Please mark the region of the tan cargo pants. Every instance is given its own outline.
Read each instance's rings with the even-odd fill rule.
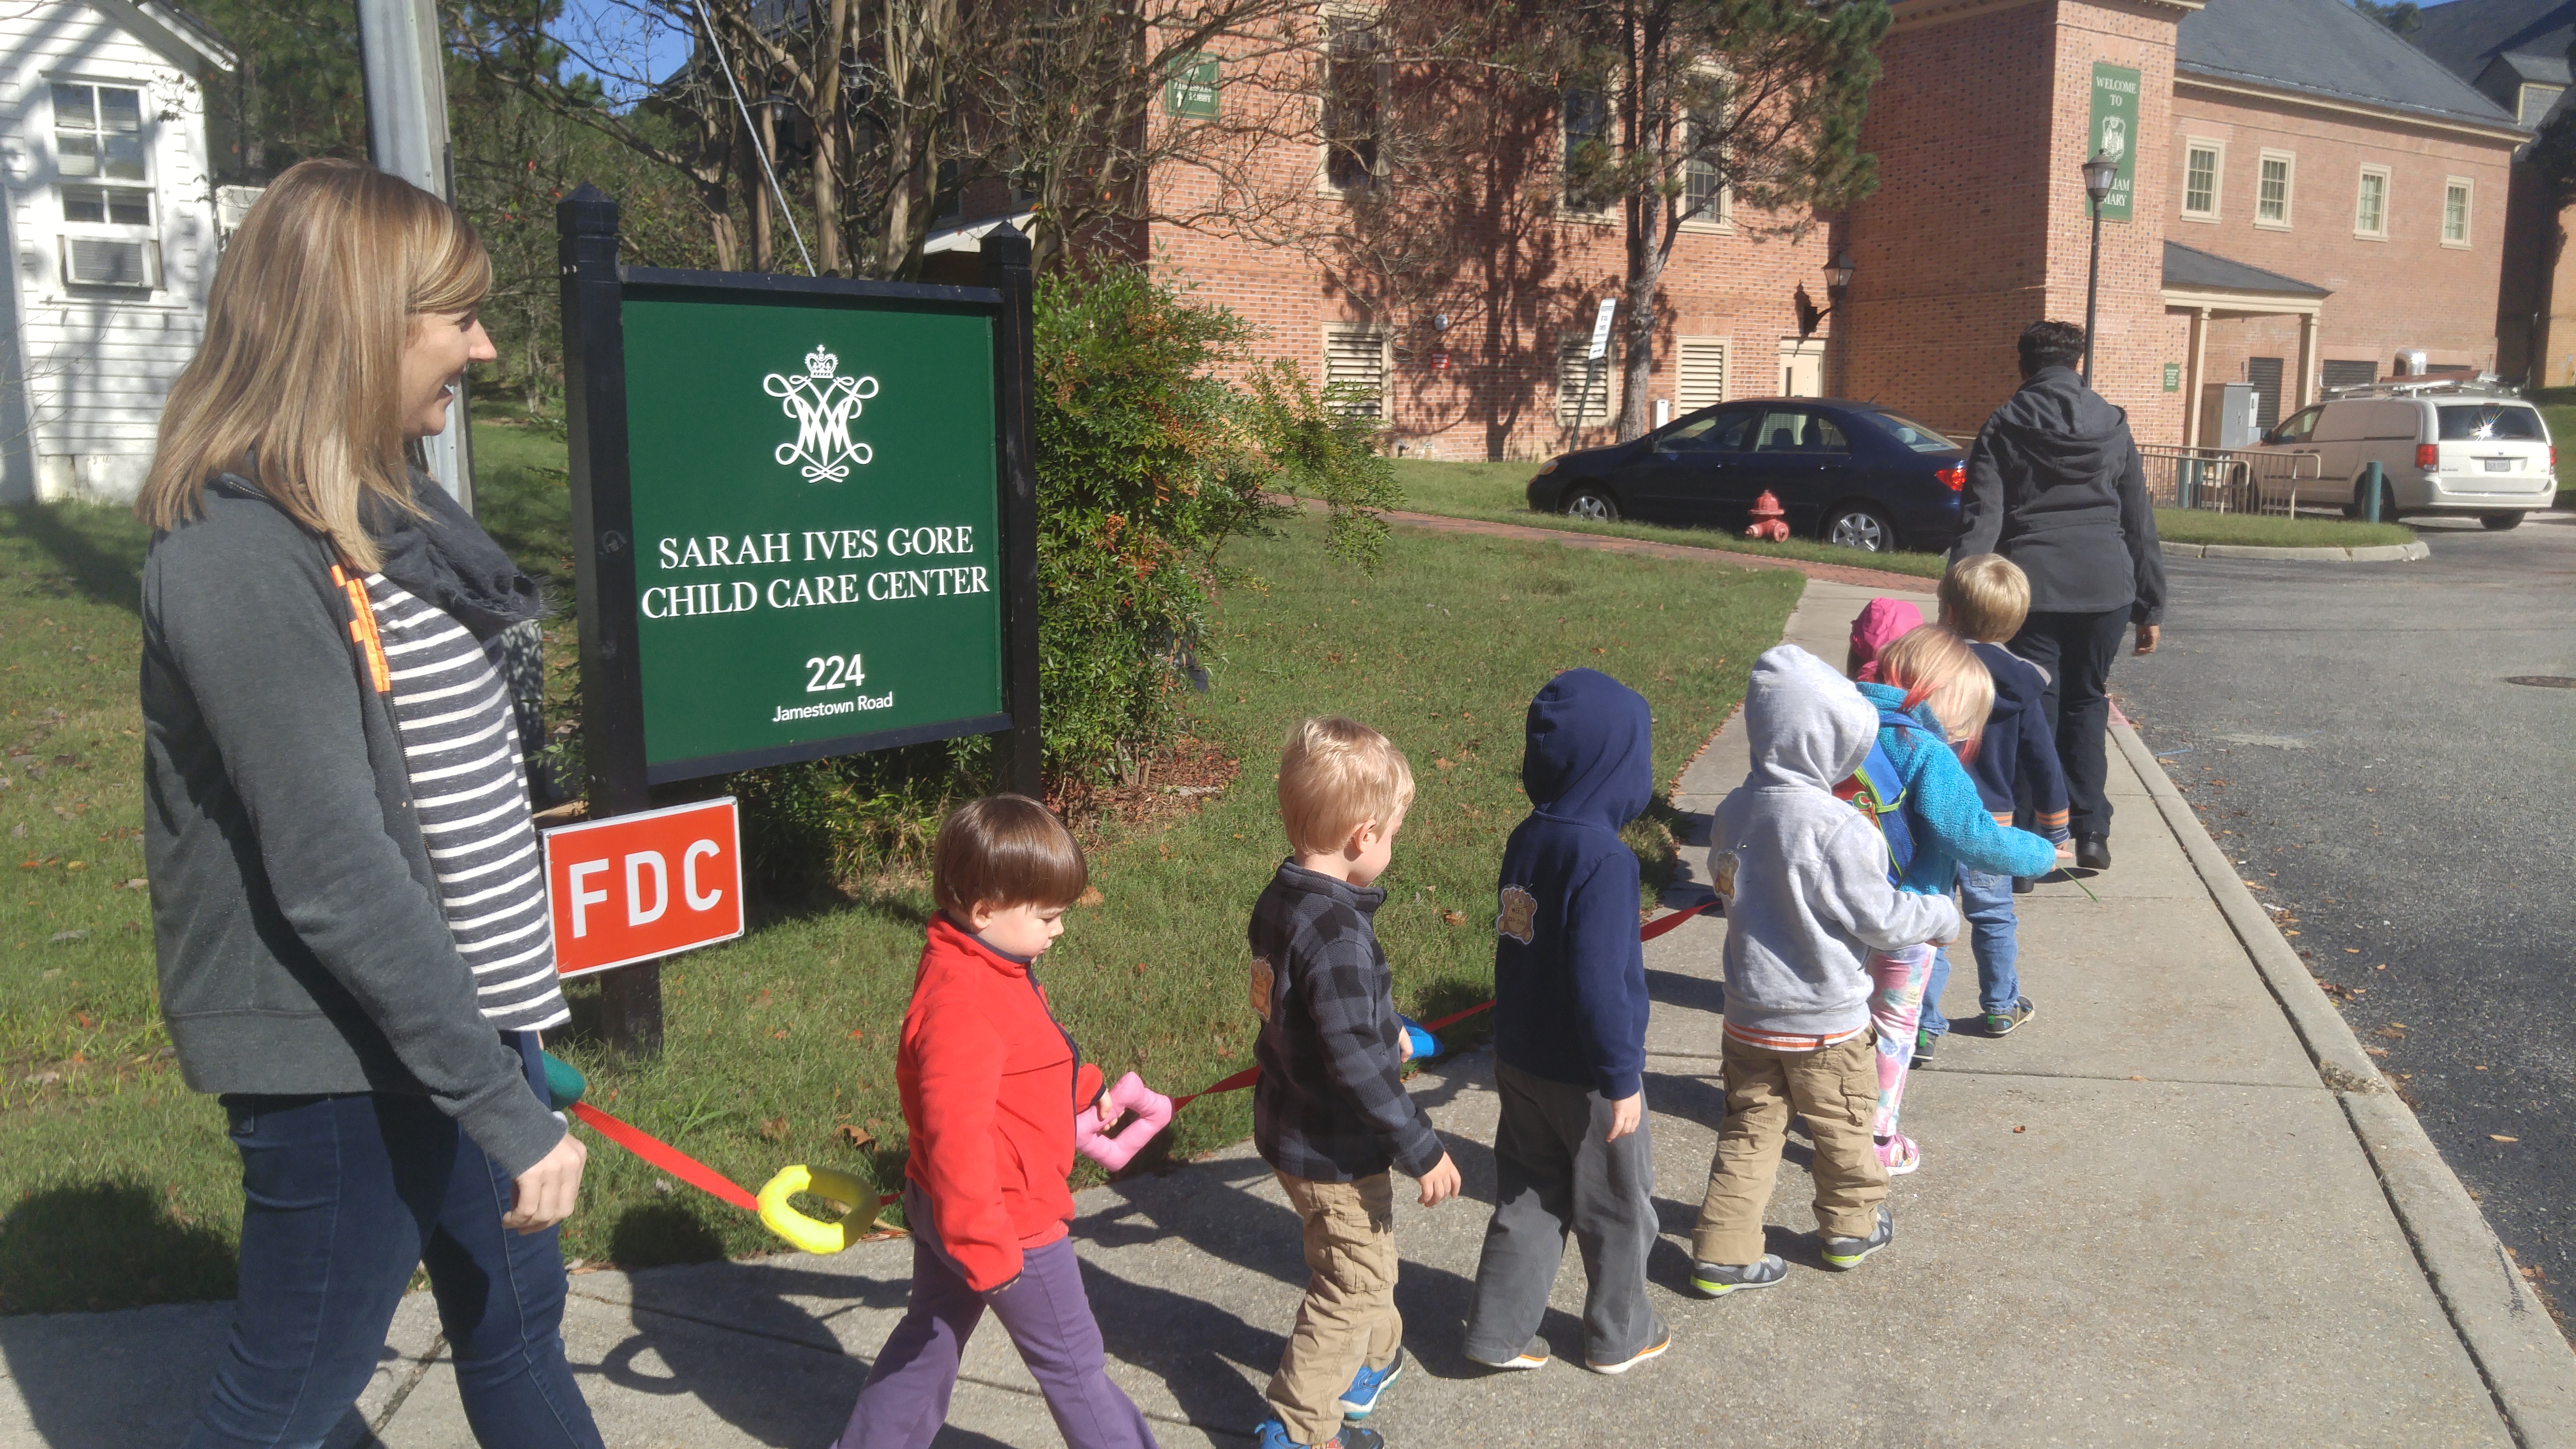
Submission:
[[[1399,1259],[1394,1239],[1391,1175],[1383,1172],[1349,1183],[1315,1182],[1279,1173],[1278,1178],[1303,1226],[1303,1251],[1311,1275],[1287,1347],[1265,1395],[1293,1443],[1322,1445],[1338,1434],[1344,1418],[1339,1402],[1362,1366],[1380,1370],[1392,1361],[1402,1341],[1402,1322],[1393,1300]]]
[[[1728,1265],[1750,1264],[1764,1253],[1764,1214],[1772,1195],[1791,1111],[1806,1119],[1814,1148],[1814,1210],[1823,1235],[1865,1237],[1875,1230],[1877,1209],[1888,1195],[1888,1178],[1873,1145],[1872,1124],[1878,1093],[1874,1037],[1867,1030],[1850,1040],[1812,1052],[1779,1052],[1725,1038],[1722,1046],[1727,1111],[1692,1244],[1696,1261]]]

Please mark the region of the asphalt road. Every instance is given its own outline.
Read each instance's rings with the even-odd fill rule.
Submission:
[[[2446,522],[2417,522],[2434,555],[2418,563],[2369,565],[2170,559],[2171,599],[2160,653],[2121,659],[2111,681],[2122,706],[2333,995],[2521,1263],[2564,1311],[2576,1311],[2576,918],[2576,688],[2518,687],[2507,675],[2576,676],[2576,514],[2552,513],[2502,535]]]

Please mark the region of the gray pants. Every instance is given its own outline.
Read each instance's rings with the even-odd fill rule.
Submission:
[[[1578,1244],[1588,1280],[1584,1310],[1585,1354],[1594,1363],[1620,1363],[1647,1347],[1654,1325],[1646,1293],[1646,1264],[1659,1228],[1652,1201],[1653,1159],[1648,1123],[1615,1142],[1604,1142],[1612,1117],[1611,1103],[1594,1091],[1533,1076],[1499,1061],[1494,1068],[1501,1115],[1496,1131],[1497,1205],[1485,1237],[1467,1322],[1465,1351],[1474,1358],[1502,1362],[1521,1352],[1539,1326],[1560,1266],[1569,1230]]]

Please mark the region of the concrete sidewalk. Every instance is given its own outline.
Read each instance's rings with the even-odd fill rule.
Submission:
[[[1707,1303],[1684,1296],[1688,1239],[1723,1105],[1717,1067],[1721,920],[1701,918],[1647,946],[1654,1010],[1648,1079],[1665,1236],[1650,1267],[1675,1348],[1622,1379],[1578,1370],[1580,1268],[1567,1269],[1543,1332],[1561,1357],[1539,1372],[1491,1377],[1461,1360],[1457,1343],[1492,1191],[1490,1060],[1479,1054],[1426,1071],[1414,1085],[1466,1173],[1466,1199],[1425,1212],[1399,1194],[1403,1309],[1416,1362],[1373,1422],[1398,1449],[1507,1443],[2504,1445],[2566,1443],[2576,1363],[2503,1260],[2436,1157],[2412,1155],[2412,1116],[2345,1065],[2366,1059],[2261,967],[2247,923],[2195,866],[2188,810],[2162,805],[2126,746],[2112,754],[2116,868],[2081,889],[2052,883],[2023,898],[2022,977],[2039,1015],[2007,1041],[1955,1036],[1908,1092],[1907,1130],[1924,1144],[1925,1167],[1894,1185],[1895,1246],[1847,1276],[1822,1270],[1813,1242],[1804,1139],[1794,1137],[1769,1220],[1792,1277],[1778,1289]],[[898,1240],[842,1253],[576,1277],[566,1334],[587,1393],[613,1446],[819,1446],[830,1442],[905,1298],[910,1246]],[[1294,1218],[1247,1143],[1173,1172],[1083,1193],[1075,1229],[1117,1376],[1171,1446],[1246,1442],[1303,1283]],[[190,1417],[219,1348],[227,1308],[0,1320],[0,1447],[173,1443]],[[470,1446],[425,1294],[408,1304],[362,1414],[393,1449]],[[1060,1443],[1006,1337],[989,1328],[973,1342],[942,1445]],[[1788,636],[1834,662],[1866,588],[1812,580]],[[1742,740],[1728,730],[1684,773],[1677,804],[1704,814],[1745,772]],[[1949,1006],[1973,1006],[1965,952]]]

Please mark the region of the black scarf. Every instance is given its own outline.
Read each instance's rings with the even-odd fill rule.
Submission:
[[[369,532],[376,539],[382,556],[381,571],[392,582],[450,615],[481,640],[487,640],[509,626],[537,618],[545,611],[540,589],[440,485],[415,470],[409,475],[419,515],[386,505],[371,495],[363,511]]]

